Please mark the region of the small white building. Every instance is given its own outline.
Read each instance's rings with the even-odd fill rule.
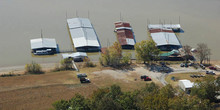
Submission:
[[[193,88],[194,83],[189,80],[179,80],[179,87],[184,91],[189,94],[191,91],[192,86]]]

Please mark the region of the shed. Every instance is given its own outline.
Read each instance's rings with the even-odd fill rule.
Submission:
[[[179,87],[184,91],[189,94],[191,91],[192,86],[193,88],[194,83],[189,80],[179,80]]]

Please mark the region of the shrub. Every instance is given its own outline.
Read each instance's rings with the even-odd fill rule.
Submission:
[[[93,62],[91,62],[89,58],[84,58],[83,63],[84,61],[83,67],[96,67],[96,63],[95,65]]]
[[[35,74],[40,74],[44,73],[42,70],[42,69],[40,65],[41,64],[38,64],[34,62],[30,63],[32,64],[26,64],[25,67],[26,73]]]
[[[61,65],[60,69],[63,70],[69,70],[73,69],[72,64],[72,60],[74,59],[70,58],[66,58],[62,60],[61,59],[61,63],[60,61]]]
[[[122,58],[121,62],[123,66],[124,65],[129,65],[131,62],[131,53],[126,53]]]

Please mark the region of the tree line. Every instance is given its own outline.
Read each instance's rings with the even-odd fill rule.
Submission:
[[[110,86],[112,87],[102,88],[94,91],[91,97],[87,98],[81,95],[77,94],[69,100],[59,100],[52,104],[56,110],[129,110],[133,109],[138,110],[208,110],[215,109],[213,105],[216,100],[217,102],[216,96],[220,94],[216,91],[220,91],[220,76],[216,80],[213,76],[209,76],[206,78],[204,78],[202,82],[196,82],[198,86],[195,86],[192,90],[192,94],[189,95],[174,88],[169,84],[161,88],[154,83],[146,83],[145,87],[139,90],[135,90],[131,92],[123,92],[120,87],[121,86],[115,85]]]

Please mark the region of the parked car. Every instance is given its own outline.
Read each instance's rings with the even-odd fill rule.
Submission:
[[[186,63],[185,62],[184,67],[188,67],[188,64]]]
[[[144,79],[149,76],[143,75],[139,78]]]
[[[191,75],[189,76],[193,78],[194,78],[198,77],[197,76],[193,74]]]
[[[81,84],[82,83],[90,83],[90,80],[88,78],[82,77],[80,79]]]
[[[149,81],[153,80],[149,77],[147,77],[143,79],[145,80],[143,81]]]
[[[149,77],[145,75],[142,75],[140,78],[145,81],[150,81],[153,80]]]
[[[215,75],[215,72],[211,71],[206,71],[206,74]]]
[[[209,66],[209,69],[213,70],[217,70],[217,68],[213,66]]]
[[[184,67],[184,63],[182,63],[181,62],[180,67]]]
[[[203,69],[207,68],[202,64],[200,64],[200,67]]]
[[[79,73],[78,75],[77,73],[77,78],[87,77],[87,74],[85,73]]]

